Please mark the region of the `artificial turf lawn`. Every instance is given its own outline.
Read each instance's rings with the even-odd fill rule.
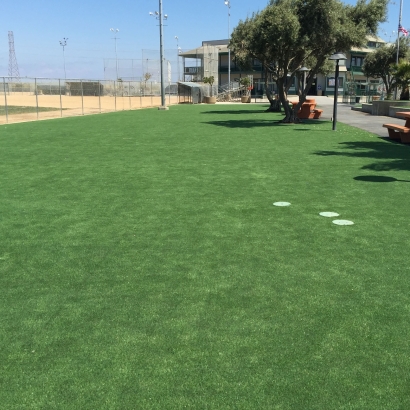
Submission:
[[[410,148],[342,124],[332,133],[330,121],[288,125],[274,124],[282,115],[264,113],[264,105],[172,106],[169,111],[145,110],[0,126],[0,338],[0,408],[10,409],[410,409],[410,305],[408,204],[410,200]],[[356,225],[337,226],[318,212],[333,211]],[[275,201],[291,201],[290,208],[273,207]]]

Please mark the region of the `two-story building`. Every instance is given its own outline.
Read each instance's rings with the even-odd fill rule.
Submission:
[[[231,82],[237,82],[241,77],[252,75],[254,86],[251,94],[258,95],[263,94],[264,86],[264,74],[262,64],[257,60],[252,61],[252,69],[246,71],[236,64],[233,53],[231,56],[229,68],[229,61],[228,39],[221,40],[203,41],[201,47],[179,54],[183,59],[183,81],[202,82],[203,77],[213,75],[215,79],[215,84],[222,87],[228,84],[228,72],[230,68],[230,76]],[[346,53],[347,60],[339,62],[339,80],[338,89],[339,95],[363,95],[375,94],[380,80],[367,78],[361,70],[365,56],[385,43],[383,39],[376,37],[368,37],[367,47],[359,48],[353,48]],[[313,95],[334,95],[335,79],[335,73],[326,76],[319,74],[315,80],[308,94]],[[296,93],[296,85],[292,84],[289,94]],[[276,89],[273,83],[271,88]]]

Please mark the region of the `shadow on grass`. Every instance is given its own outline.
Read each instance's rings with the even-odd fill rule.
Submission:
[[[363,176],[359,176],[352,178],[358,181],[369,182],[397,182],[395,181],[402,182],[410,182],[410,180],[402,180],[392,177],[385,176],[371,175],[367,175]]]
[[[246,119],[242,120],[237,120],[215,121],[207,121],[202,123],[223,127],[232,128],[243,128],[270,127],[291,127],[303,125],[328,125],[328,121],[306,120],[297,124],[293,123],[284,123],[280,120],[274,119],[268,119],[264,120],[258,119]],[[310,129],[294,128],[293,131],[311,131]],[[320,131],[329,131],[330,129],[323,130],[319,130],[315,129],[315,132]]]
[[[326,156],[341,156],[361,158],[373,158],[379,161],[363,166],[362,169],[378,171],[403,170],[410,171],[410,149],[402,144],[393,144],[387,141],[381,139],[378,141],[371,141],[365,142],[361,141],[355,142],[346,142],[340,143],[341,149],[340,151],[318,151],[314,152],[315,155]]]
[[[242,110],[218,110],[206,111],[202,111],[201,114],[241,114],[239,115],[258,113],[271,113],[266,111],[268,107],[263,108],[265,109],[260,109],[254,110],[256,109]],[[272,113],[275,114],[277,113]]]

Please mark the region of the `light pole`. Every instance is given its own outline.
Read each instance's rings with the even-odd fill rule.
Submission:
[[[231,69],[231,63],[230,50],[228,46],[228,83],[229,89],[230,91],[231,85],[230,75]],[[230,0],[225,0],[224,3],[228,8],[228,42],[230,38],[230,9],[231,5],[230,4]]]
[[[160,34],[160,58],[161,92],[161,106],[157,109],[162,110],[168,110],[168,107],[166,105],[165,99],[164,78],[164,71],[163,62],[164,58],[163,56],[164,52],[163,47],[163,20],[168,18],[167,14],[163,15],[162,4],[162,0],[159,0],[159,12],[155,11],[154,13],[150,12],[150,15],[155,17],[159,20]]]
[[[305,90],[306,80],[306,72],[310,71],[307,67],[304,66],[298,70],[303,73],[302,91],[302,96],[304,91]]]
[[[63,40],[59,41],[61,47],[62,45],[63,49],[63,56],[64,72],[64,77],[66,80],[66,75],[65,58],[65,47],[67,44],[67,42],[68,38],[63,38]]]
[[[400,32],[402,29],[401,23],[402,17],[402,10],[403,0],[401,0],[400,4],[399,19],[397,37],[397,47],[396,60],[396,64],[400,63],[399,62],[399,58],[400,36]],[[395,93],[394,98],[397,99],[397,85],[395,88]]]
[[[330,60],[336,61],[335,76],[335,82],[334,97],[333,118],[333,125],[332,130],[334,131],[336,130],[337,112],[338,87],[339,67],[339,60],[345,60],[347,59],[345,55],[341,52],[337,52],[329,57]]]
[[[179,56],[180,50],[178,42],[179,40],[178,36],[175,36],[175,38],[177,42],[177,75],[178,73],[177,77],[178,81],[180,80],[179,71]]]
[[[118,80],[118,67],[117,50],[117,36],[116,36],[119,31],[119,29],[118,28],[114,29],[115,28],[110,28],[110,31],[114,33],[115,47],[116,65],[116,80]]]

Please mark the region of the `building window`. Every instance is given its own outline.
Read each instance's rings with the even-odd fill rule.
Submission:
[[[328,77],[327,80],[327,87],[334,88],[335,86],[335,78],[333,77]],[[344,78],[342,77],[340,77],[338,78],[339,86],[338,88],[343,88],[343,82]]]
[[[362,57],[356,56],[352,56],[351,61],[351,66],[361,67],[363,64],[363,62],[364,58]]]

